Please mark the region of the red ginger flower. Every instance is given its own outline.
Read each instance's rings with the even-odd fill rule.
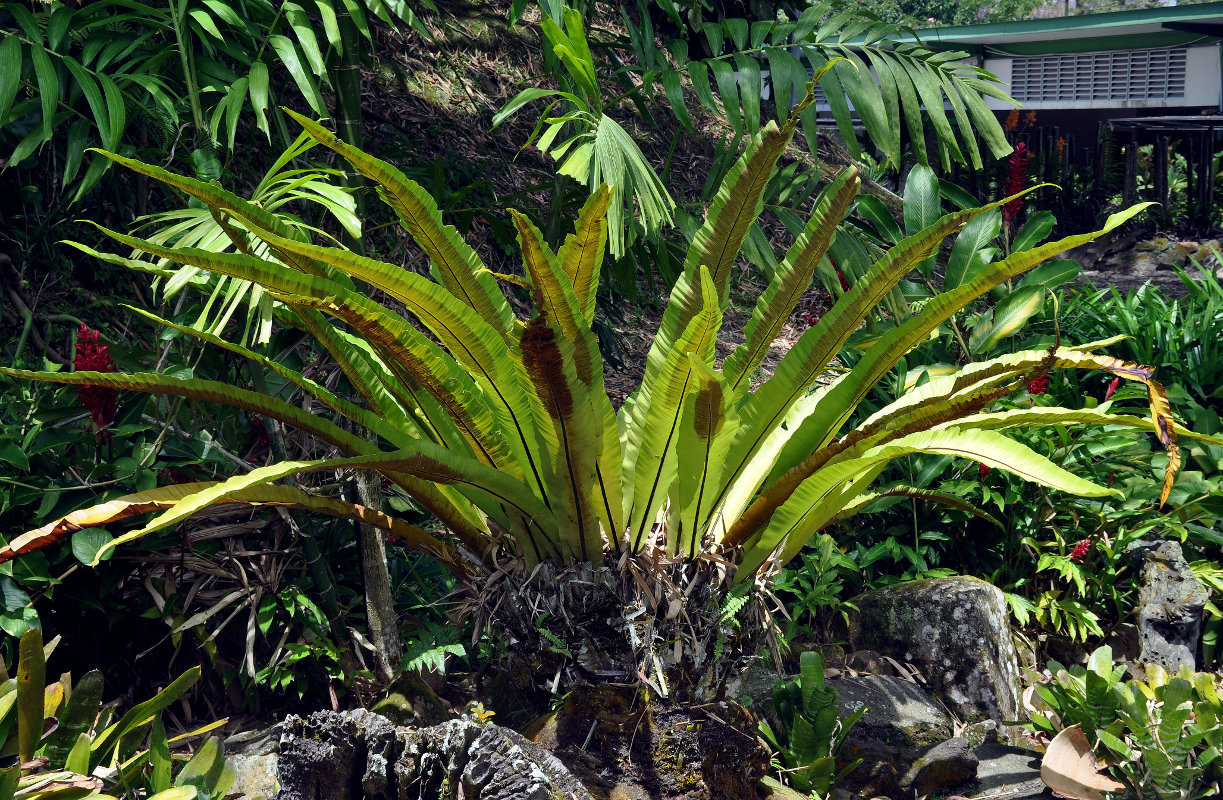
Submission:
[[[983,482],[991,470],[990,466],[984,463],[979,463],[979,481]]]
[[[1028,155],[1026,143],[1020,142],[1015,147],[1014,151],[1008,159],[1008,171],[1004,186],[1003,194],[1008,197],[1023,191],[1027,186],[1027,165]],[[1023,198],[1017,198],[1003,205],[1003,216],[1008,226],[1023,207]]]
[[[1091,538],[1085,538],[1077,543],[1073,549],[1069,557],[1073,561],[1081,561],[1089,553],[1093,545]]]
[[[1119,385],[1120,377],[1115,377],[1108,385],[1104,399],[1106,401],[1112,398],[1116,391]]]
[[[76,342],[74,361],[74,369],[79,372],[89,371],[107,373],[115,371],[115,366],[108,353],[109,346],[100,344],[100,331],[89,328],[85,323],[81,323]],[[77,387],[78,398],[83,407],[89,412],[96,429],[103,433],[113,422],[117,409],[118,392],[113,388],[89,385],[82,385]]]
[[[1039,376],[1031,380],[1028,384],[1027,388],[1029,393],[1035,395],[1047,393],[1049,380],[1048,376]]]

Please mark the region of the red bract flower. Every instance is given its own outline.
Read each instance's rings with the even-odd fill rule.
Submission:
[[[1014,151],[1008,159],[1008,171],[1004,186],[1004,195],[1009,197],[1023,191],[1027,186],[1027,162],[1028,156],[1026,144],[1020,141],[1015,147]],[[1022,208],[1023,202],[1022,198],[1017,198],[1003,205],[1003,218],[1008,225]]]
[[[262,419],[257,416],[253,416],[248,419],[248,427],[253,438],[254,443],[260,445],[267,445],[269,442],[267,431]]]
[[[100,331],[89,328],[82,322],[77,337],[73,364],[76,372],[89,372],[114,373],[115,367],[108,354],[109,346],[100,344]],[[89,412],[96,429],[104,434],[113,421],[117,410],[117,390],[112,388],[88,385],[77,386],[78,398],[84,408]]]
[[[1048,376],[1039,376],[1031,380],[1028,384],[1027,388],[1029,393],[1035,395],[1043,394],[1047,393],[1049,380]]]
[[[159,471],[157,477],[159,481],[166,481],[173,484],[192,483],[197,482],[196,479],[172,467],[166,467]]]
[[[849,291],[850,286],[847,280],[839,268],[834,268],[837,276],[843,291]]]
[[[1115,393],[1119,385],[1120,377],[1115,377],[1108,385],[1105,396],[1105,401],[1111,399]]]
[[[1091,551],[1093,543],[1089,537],[1078,542],[1073,549],[1070,555],[1070,559],[1074,561],[1081,561]]]
[[[988,474],[991,470],[991,467],[983,463],[979,463],[979,481],[984,481]]]

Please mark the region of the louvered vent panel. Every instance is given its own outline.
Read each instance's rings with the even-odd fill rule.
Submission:
[[[1014,58],[1012,62],[1011,96],[1021,102],[1065,102],[1099,100],[1157,100],[1183,98],[1185,93],[1187,50],[1183,48],[1171,48]]]

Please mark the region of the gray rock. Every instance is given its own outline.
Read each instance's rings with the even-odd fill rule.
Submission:
[[[278,758],[275,754],[257,755],[240,755],[226,756],[226,761],[235,770],[235,779],[228,796],[237,795],[237,800],[266,800],[274,796],[279,789],[278,776]]]
[[[872,739],[895,749],[915,751],[914,755],[937,743],[952,736],[952,723],[946,713],[918,684],[886,676],[872,675],[857,677],[844,677],[829,681],[827,685],[838,690],[838,702],[842,715],[848,715],[865,705],[869,709],[863,718],[859,720],[850,734],[850,739]]]
[[[988,583],[971,577],[951,577],[903,583],[863,593],[850,602],[859,609],[851,615],[849,634],[854,649],[870,649],[916,666],[925,678],[931,692],[965,722],[992,719],[998,721],[1018,719],[1019,710],[1016,678],[1018,670],[1007,608],[1002,592]]]
[[[992,719],[966,725],[961,734],[969,743],[974,748],[984,744],[995,744],[999,742],[999,725]]]
[[[229,795],[236,796],[235,800],[265,800],[274,796],[278,789],[278,747],[281,729],[279,725],[266,729],[239,732],[225,740],[224,747],[227,762],[235,770],[235,780]]]
[[[1053,796],[1040,778],[1041,755],[1025,749],[998,744],[986,744],[973,749],[979,761],[977,769],[977,783],[968,797],[973,798],[1004,798],[1008,800],[1050,800]]]
[[[554,756],[511,730],[463,718],[420,729],[401,728],[371,712],[360,710],[345,713],[317,712],[304,719],[295,716],[287,718],[280,742],[279,782],[281,786],[275,800],[407,800],[411,798],[452,796],[459,786],[466,800],[547,800],[560,796],[582,800],[590,800],[590,794]]]
[[[1140,566],[1142,583],[1140,587],[1136,611],[1140,647],[1139,662],[1158,664],[1171,671],[1177,671],[1183,665],[1196,669],[1196,655],[1201,635],[1202,613],[1209,593],[1185,560],[1179,543],[1171,540],[1140,539],[1127,547],[1126,554]]]
[[[918,796],[928,796],[937,790],[958,786],[976,777],[979,761],[966,739],[957,736],[934,746],[914,762],[900,783],[901,788],[914,791]]]

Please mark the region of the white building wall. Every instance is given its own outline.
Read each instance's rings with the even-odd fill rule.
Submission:
[[[1082,100],[1026,101],[1021,107],[1026,110],[1059,109],[1071,108],[1080,109],[1136,109],[1196,106],[1219,107],[1222,85],[1220,71],[1220,52],[1218,44],[1211,44],[1206,46],[1188,47],[1186,57],[1186,74],[1184,96],[1164,99],[1139,99],[1131,100],[1109,99]],[[1013,57],[986,57],[983,67],[998,77],[1004,90],[1011,94],[1012,69]],[[988,96],[985,100],[991,109],[1006,111],[1013,107],[1008,104]]]

